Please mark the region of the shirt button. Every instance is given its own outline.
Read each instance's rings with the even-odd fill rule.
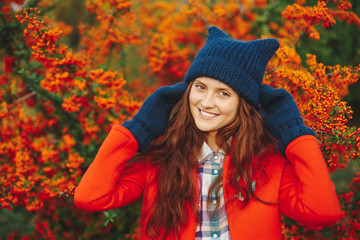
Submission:
[[[213,234],[213,238],[216,238],[214,239],[218,238],[218,235],[217,234]]]
[[[213,199],[212,204],[216,205],[217,201],[215,199],[214,201]]]
[[[215,155],[214,158],[216,160],[218,160],[219,156],[217,155]]]
[[[214,170],[214,174],[218,174],[219,171],[216,169]]]

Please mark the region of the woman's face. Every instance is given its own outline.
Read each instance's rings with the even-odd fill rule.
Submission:
[[[232,123],[235,119],[239,103],[239,96],[233,89],[224,83],[214,79],[206,77],[200,77],[195,79],[190,91],[189,100],[190,110],[196,125],[200,130],[212,134],[216,134],[219,129]]]

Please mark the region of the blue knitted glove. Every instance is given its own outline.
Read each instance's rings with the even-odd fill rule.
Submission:
[[[145,150],[147,148],[151,141],[161,136],[165,131],[167,127],[170,114],[172,110],[175,105],[181,98],[185,92],[187,88],[188,84],[183,82],[173,85],[169,86],[165,86],[158,89],[151,95],[146,99],[139,111],[132,120],[124,122],[122,125],[130,131],[138,142],[140,152]]]
[[[298,109],[296,104],[292,96],[284,89],[274,89],[268,85],[262,84],[260,87],[260,101],[261,105],[260,112],[264,119],[266,127],[275,138],[278,139],[278,146],[281,153],[285,156],[285,150],[288,144],[297,138],[303,135],[311,135],[315,136],[315,132],[309,128],[304,125],[303,120]]]

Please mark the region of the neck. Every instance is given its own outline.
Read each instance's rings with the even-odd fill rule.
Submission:
[[[206,141],[209,146],[213,151],[217,152],[219,151],[219,147],[216,143],[216,132],[209,132],[207,136],[207,137]]]

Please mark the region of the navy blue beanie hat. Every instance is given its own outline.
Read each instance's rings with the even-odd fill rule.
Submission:
[[[239,95],[243,97],[257,108],[259,107],[259,88],[263,78],[266,67],[269,61],[279,47],[279,42],[275,39],[263,39],[251,41],[242,41],[233,39],[217,27],[213,26],[208,29],[209,34],[205,44],[197,54],[185,77],[185,82],[189,83],[199,77],[209,77],[220,81],[226,84],[235,90]]]

